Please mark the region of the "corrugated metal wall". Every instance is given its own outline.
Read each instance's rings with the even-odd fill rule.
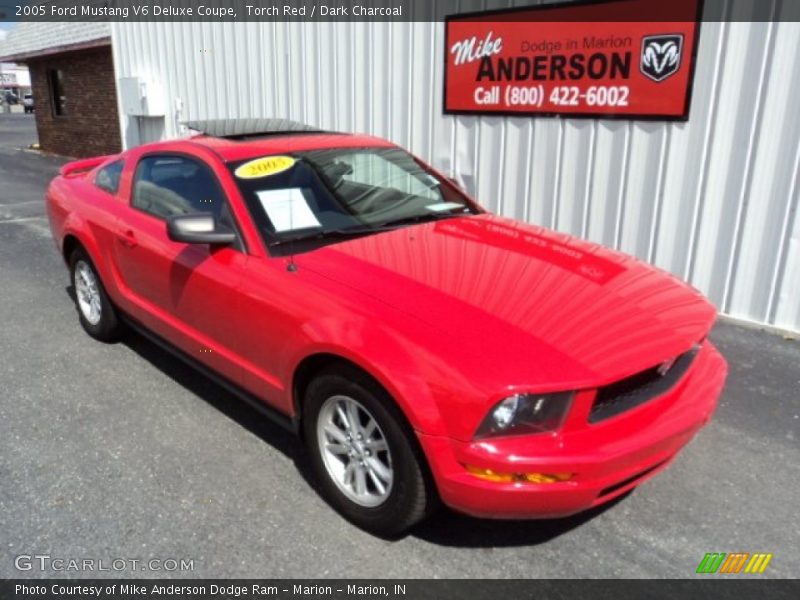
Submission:
[[[702,28],[690,120],[686,123],[487,117],[455,117],[442,115],[443,23],[115,23],[113,33],[117,77],[138,76],[163,84],[171,112],[165,119],[140,119],[138,124],[123,117],[123,137],[130,143],[180,135],[178,120],[212,117],[282,116],[331,129],[372,133],[395,141],[460,179],[489,210],[575,234],[639,256],[694,283],[728,315],[800,331],[800,181],[800,23],[705,23]]]

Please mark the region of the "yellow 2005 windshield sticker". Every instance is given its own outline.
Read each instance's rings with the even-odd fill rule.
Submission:
[[[250,161],[239,166],[234,172],[235,176],[242,179],[251,179],[264,177],[274,175],[285,171],[291,168],[296,163],[295,159],[289,156],[269,156]]]

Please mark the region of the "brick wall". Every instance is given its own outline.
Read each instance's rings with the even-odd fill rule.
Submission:
[[[71,52],[29,60],[28,64],[36,109],[35,113],[40,146],[43,151],[78,158],[121,152],[121,146],[114,73],[110,46],[88,50]],[[66,98],[66,115],[56,116],[53,108],[48,75],[49,69],[61,69],[63,73],[63,94]]]

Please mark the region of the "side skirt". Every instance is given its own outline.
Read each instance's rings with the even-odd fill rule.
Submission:
[[[245,402],[271,421],[296,435],[300,433],[300,427],[299,419],[291,417],[266,404],[260,399],[227,378],[214,371],[172,344],[151,331],[141,324],[127,315],[119,314],[120,318],[133,330],[193,368],[224,389],[241,400]]]

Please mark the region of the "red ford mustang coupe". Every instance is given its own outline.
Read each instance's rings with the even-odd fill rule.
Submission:
[[[284,120],[221,120],[188,124],[202,133],[188,139],[144,145],[121,154],[68,163],[47,190],[47,207],[54,239],[69,268],[81,325],[94,338],[111,342],[126,324],[166,347],[302,437],[324,496],[337,510],[364,529],[383,535],[398,534],[424,518],[439,501],[467,514],[499,518],[540,518],[573,514],[621,495],[666,467],[712,415],[726,375],[726,363],[707,338],[717,312],[697,291],[670,275],[630,257],[571,237],[487,213],[447,178],[390,142],[372,137],[322,132]]]

